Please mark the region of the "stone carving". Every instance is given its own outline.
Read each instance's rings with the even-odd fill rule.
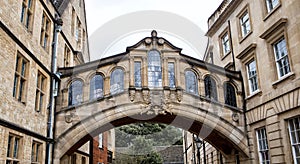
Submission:
[[[65,113],[65,119],[66,123],[70,123],[73,122],[73,119],[75,115],[74,112],[68,111],[66,112]]]
[[[170,92],[158,91],[149,91],[147,92],[143,92],[144,103],[145,104],[141,105],[142,110],[141,114],[153,115],[157,115],[162,114],[164,115],[168,113],[172,113],[171,110],[172,106],[169,99],[170,95]]]
[[[129,97],[131,102],[133,102],[135,98],[136,91],[133,89],[129,89]]]
[[[233,113],[232,115],[232,119],[234,122],[238,122],[239,120],[239,114],[237,113]]]
[[[176,95],[177,93],[177,98],[178,102],[181,102],[182,100],[183,94],[182,89],[177,89]]]

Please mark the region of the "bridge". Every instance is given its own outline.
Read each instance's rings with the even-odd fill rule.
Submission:
[[[222,68],[182,54],[181,49],[176,47],[164,38],[158,37],[156,31],[152,31],[151,36],[143,39],[132,47],[127,47],[126,52],[78,66],[58,69],[61,74],[60,91],[57,101],[55,117],[55,140],[54,163],[59,163],[64,156],[72,153],[84,143],[94,136],[109,129],[136,122],[149,122],[162,123],[178,127],[198,135],[215,147],[223,154],[227,163],[235,163],[237,151],[241,161],[249,159],[249,152],[244,110],[242,78],[240,73]]]

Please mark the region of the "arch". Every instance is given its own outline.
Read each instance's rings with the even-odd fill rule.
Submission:
[[[148,52],[148,86],[149,88],[162,87],[162,71],[161,56],[160,52],[157,50],[153,49]]]
[[[225,104],[235,107],[237,107],[236,91],[235,87],[232,83],[228,82],[225,82],[223,85],[224,93],[224,97],[225,101],[224,99]]]
[[[185,73],[185,80],[186,92],[189,93],[198,95],[198,83],[197,76],[195,72],[191,70],[186,70]]]
[[[73,81],[72,81],[69,86],[68,89],[68,106],[78,105],[79,104],[83,102],[83,82],[81,80],[77,79]]]
[[[174,103],[174,109],[172,109],[172,113],[164,114],[153,116],[154,115],[141,114],[141,103],[131,103],[125,102],[107,109],[95,110],[94,107],[99,105],[92,104],[82,107],[85,110],[90,110],[98,111],[77,123],[72,124],[70,128],[57,137],[57,141],[55,151],[55,158],[58,160],[66,154],[72,154],[71,150],[76,150],[81,145],[93,137],[102,132],[119,126],[137,122],[154,122],[167,124],[178,127],[196,134],[214,146],[224,154],[230,156],[230,154],[236,150],[240,151],[242,156],[247,156],[249,155],[247,143],[247,138],[242,130],[234,128],[235,126],[221,117],[204,109],[198,109],[200,108],[189,104],[180,104]],[[84,110],[78,108],[75,110]]]
[[[210,75],[206,75],[204,78],[205,93],[205,97],[206,97],[212,100],[217,101],[218,101],[218,97],[217,86],[216,80]]]
[[[104,79],[102,75],[100,74],[96,74],[91,78],[90,83],[90,94],[89,98],[90,100],[94,100],[100,98],[102,98],[104,95]]]
[[[119,68],[115,68],[111,73],[110,80],[110,94],[112,95],[117,94],[124,91],[124,73],[123,69]]]

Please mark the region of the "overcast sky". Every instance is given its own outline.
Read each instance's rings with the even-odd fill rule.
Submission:
[[[210,15],[215,11],[222,1],[223,0],[205,0],[207,1],[199,0],[85,0],[86,5],[87,23],[89,37],[90,36],[94,35],[97,30],[114,19],[118,19],[124,15],[136,12],[153,10],[157,11],[161,11],[175,14],[180,16],[192,22],[193,23],[205,32],[207,31],[207,20]],[[137,23],[133,21],[129,23]]]

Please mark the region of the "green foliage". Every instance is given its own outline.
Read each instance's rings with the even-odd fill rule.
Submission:
[[[125,125],[121,127],[120,126],[120,130],[126,133],[134,135],[147,135],[162,131],[166,126],[167,125],[161,124],[142,123],[138,123],[136,124]]]

